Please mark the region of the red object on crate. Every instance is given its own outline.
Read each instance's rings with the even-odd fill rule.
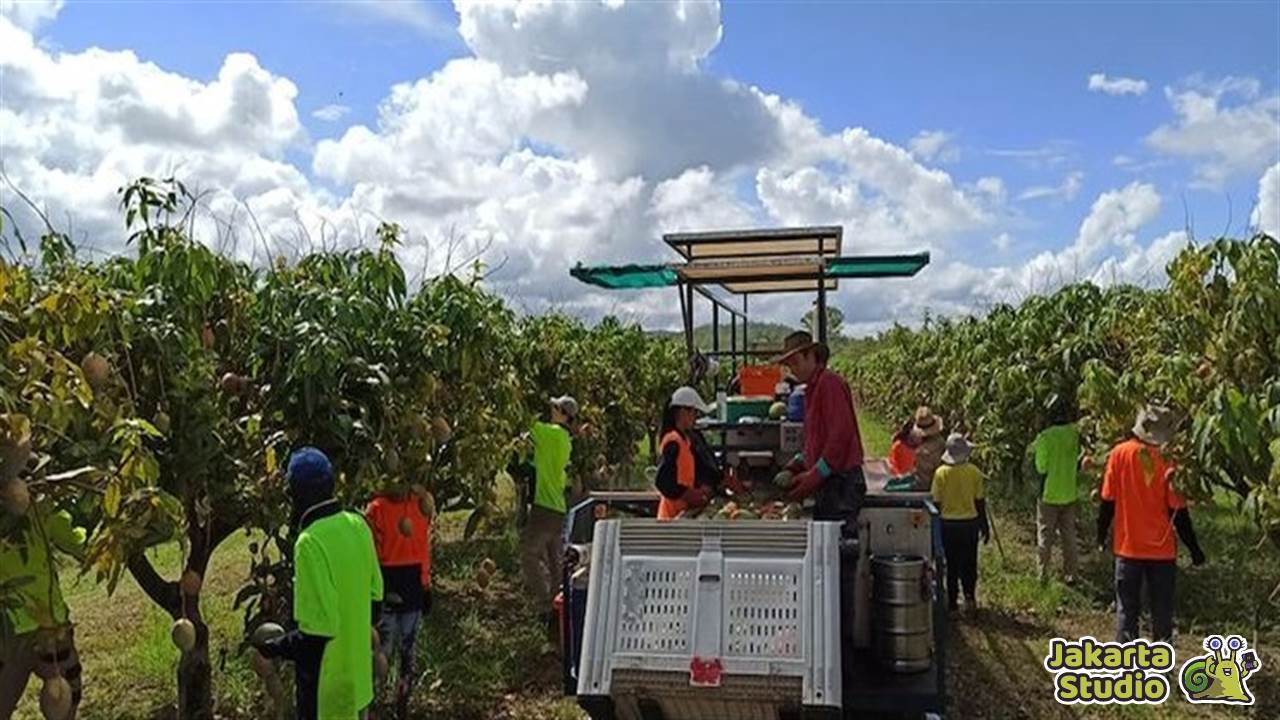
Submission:
[[[776,393],[776,386],[783,380],[783,371],[780,365],[745,365],[738,371],[742,396],[766,396],[773,397]]]
[[[691,660],[690,669],[690,685],[698,687],[720,687],[723,669],[720,660],[716,658],[705,660],[695,657]]]

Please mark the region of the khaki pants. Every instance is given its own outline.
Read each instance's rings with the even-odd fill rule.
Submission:
[[[562,547],[561,538],[564,522],[564,514],[534,505],[530,513],[529,519],[522,533],[521,561],[524,580],[533,599],[539,604],[540,612],[547,614],[552,612],[551,602],[561,579]]]
[[[74,632],[68,628],[57,632],[37,631],[0,639],[0,718],[10,718],[22,697],[31,675],[35,673],[42,681],[60,675],[66,679],[72,690],[72,704],[68,720],[74,720],[81,697],[81,667],[74,643]]]
[[[1046,580],[1050,574],[1049,569],[1055,537],[1061,542],[1065,576],[1074,576],[1077,569],[1077,525],[1078,502],[1061,505],[1049,505],[1040,500],[1037,504],[1037,538],[1041,579]]]

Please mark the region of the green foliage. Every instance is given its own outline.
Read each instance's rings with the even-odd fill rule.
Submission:
[[[829,305],[826,309],[826,325],[828,342],[840,337],[843,329],[844,314],[839,308]],[[818,317],[816,306],[804,314],[800,325],[813,336],[817,339],[818,333],[817,321]]]
[[[905,420],[917,404],[929,404],[944,415],[950,427],[969,433],[979,442],[977,461],[1007,489],[1033,477],[1025,464],[1027,449],[1037,432],[1050,423],[1050,406],[1056,398],[1078,417],[1093,454],[1099,458],[1129,430],[1142,403],[1151,400],[1171,404],[1185,419],[1171,448],[1181,467],[1174,481],[1193,497],[1208,498],[1217,490],[1230,491],[1265,531],[1280,536],[1280,243],[1264,235],[1248,241],[1224,240],[1185,249],[1169,266],[1170,286],[1158,291],[1119,286],[1103,290],[1089,283],[1069,286],[1048,297],[1033,297],[1018,307],[999,306],[982,319],[928,320],[920,330],[897,327],[877,338],[870,352],[842,355],[835,363],[859,386],[861,397],[882,417]]]
[[[29,434],[34,460],[14,470],[33,490],[34,501],[68,508],[91,533],[85,565],[113,589],[124,569],[145,561],[145,548],[179,539],[185,567],[202,574],[216,545],[239,529],[257,529],[264,539],[252,548],[248,582],[235,599],[248,624],[288,616],[289,547],[283,469],[290,450],[307,443],[324,449],[336,465],[340,498],[355,506],[387,486],[421,483],[434,493],[440,510],[492,507],[495,479],[519,446],[521,435],[552,394],[575,393],[591,430],[578,439],[574,472],[580,479],[597,469],[596,457],[615,467],[633,464],[638,441],[651,431],[665,393],[680,382],[684,366],[680,345],[608,318],[592,329],[562,316],[521,318],[479,285],[480,266],[468,277],[442,276],[411,289],[396,255],[401,229],[390,223],[377,228],[377,247],[311,254],[258,269],[222,256],[191,238],[188,221],[193,201],[179,182],[143,179],[120,191],[133,255],[93,263],[80,259],[65,235],[45,236],[38,264],[0,263],[0,410],[7,437]],[[174,616],[198,609],[198,597],[179,602],[174,581],[161,588],[142,583],[152,599]]]
[[[545,413],[549,398],[567,393],[575,397],[582,409],[580,417],[584,430],[574,440],[573,475],[594,487],[603,487],[615,475],[634,465],[638,443],[655,435],[665,402],[674,388],[685,382],[684,348],[676,339],[652,338],[637,326],[625,326],[613,318],[606,318],[593,328],[584,327],[581,322],[560,314],[526,318],[521,325],[521,336],[528,339],[520,349],[520,361],[526,381],[525,406],[533,413]]]

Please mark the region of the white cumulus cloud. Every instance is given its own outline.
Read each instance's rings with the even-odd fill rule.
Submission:
[[[1125,77],[1110,77],[1103,73],[1093,73],[1088,80],[1088,90],[1095,92],[1101,92],[1112,96],[1131,95],[1144,95],[1148,89],[1148,83],[1144,80]]]
[[[312,112],[312,117],[327,122],[335,122],[350,113],[351,109],[349,106],[338,104],[328,104]]]
[[[1280,95],[1262,96],[1260,82],[1250,78],[1227,78],[1211,83],[1195,78],[1179,89],[1166,88],[1166,94],[1176,114],[1175,122],[1158,127],[1146,137],[1146,143],[1153,149],[1165,155],[1195,160],[1198,184],[1209,187],[1217,187],[1230,178],[1243,174],[1257,173],[1280,158]]]
[[[959,150],[953,144],[954,138],[952,134],[941,130],[921,131],[909,141],[908,146],[913,155],[923,161],[955,162],[960,156]]]
[[[1280,161],[1267,169],[1260,180],[1258,192],[1257,203],[1251,218],[1251,224],[1255,230],[1269,234],[1274,237],[1280,238]]]
[[[7,99],[0,111],[0,149],[8,176],[57,220],[71,216],[79,238],[105,252],[120,252],[123,234],[116,189],[137,177],[176,175],[202,194],[202,238],[247,260],[323,246],[346,246],[366,240],[379,220],[397,221],[410,232],[400,256],[413,274],[438,272],[482,253],[492,271],[488,284],[528,310],[559,308],[591,316],[614,311],[659,325],[678,323],[678,309],[650,294],[602,293],[567,279],[571,264],[672,259],[658,238],[665,230],[831,223],[846,225],[848,252],[933,250],[940,257],[969,232],[988,238],[1007,193],[1003,180],[993,175],[962,183],[926,162],[947,160],[951,136],[922,134],[906,149],[857,126],[828,129],[788,98],[707,71],[705,61],[723,35],[718,3],[475,3],[458,0],[459,32],[472,52],[422,77],[389,87],[373,121],[348,127],[337,137],[312,142],[299,120],[297,87],[246,52],[228,55],[213,78],[192,78],[164,69],[127,50],[53,51],[35,42],[29,24],[0,19],[0,63]],[[920,308],[931,294],[957,308],[973,297],[973,286],[915,281],[844,285],[838,296],[855,327],[867,326]],[[797,322],[793,297],[752,303],[761,316]],[[331,105],[311,114],[332,123],[348,116],[345,108]],[[298,168],[288,158],[310,155],[310,167]],[[6,208],[17,207],[7,189],[0,189]]]
[[[0,17],[8,20],[18,27],[28,30],[34,30],[54,19],[65,4],[65,0],[0,0]]]
[[[1083,186],[1084,172],[1075,171],[1068,174],[1058,186],[1035,186],[1028,188],[1018,195],[1018,199],[1022,201],[1044,199],[1050,199],[1068,202],[1076,198]]]

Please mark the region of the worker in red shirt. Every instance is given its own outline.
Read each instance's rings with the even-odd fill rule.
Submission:
[[[855,519],[865,494],[865,481],[862,468],[864,454],[851,391],[846,381],[827,367],[830,351],[826,344],[814,342],[809,332],[797,331],[785,338],[783,352],[775,361],[786,365],[799,381],[805,383],[804,450],[787,467],[796,475],[787,499],[799,501],[812,497],[814,501],[814,518],[818,520],[850,521]],[[851,521],[847,530],[853,530]]]
[[[1175,531],[1189,550],[1193,565],[1203,565],[1205,557],[1198,542],[1184,498],[1172,486],[1169,479],[1175,465],[1164,457],[1160,448],[1172,439],[1176,424],[1172,412],[1166,407],[1149,405],[1140,414],[1129,439],[1114,447],[1108,456],[1101,493],[1102,504],[1098,515],[1097,544],[1103,546],[1114,519],[1113,550],[1115,557],[1115,578],[1117,641],[1124,644],[1137,638],[1144,585],[1151,607],[1153,640],[1170,642],[1173,633],[1177,547]]]
[[[384,599],[382,619],[378,628],[381,640],[379,651],[390,660],[398,658],[398,679],[395,686],[395,704],[398,717],[407,717],[408,701],[416,674],[416,638],[421,618],[431,609],[431,518],[424,513],[422,498],[403,485],[396,485],[374,496],[366,510],[366,517],[372,529],[384,587]]]

